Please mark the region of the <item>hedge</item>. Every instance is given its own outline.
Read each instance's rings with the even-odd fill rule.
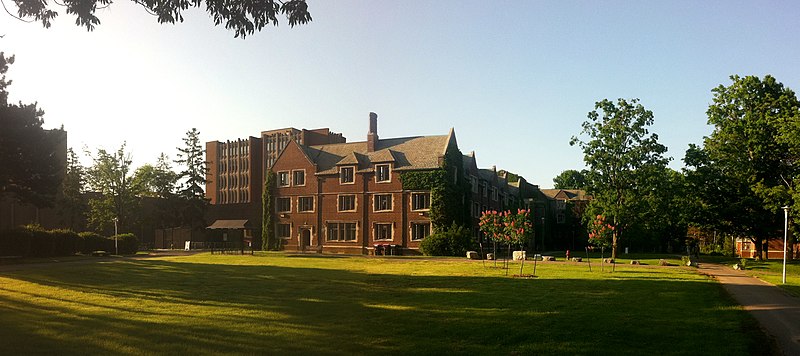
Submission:
[[[89,254],[94,251],[102,250],[114,254],[114,242],[113,237],[104,237],[94,232],[85,232],[77,233],[73,231],[63,229],[47,230],[35,225],[29,225],[9,230],[0,231],[0,256],[45,257],[69,256],[78,253]],[[138,249],[138,240],[134,234],[118,234],[119,254],[134,254]]]

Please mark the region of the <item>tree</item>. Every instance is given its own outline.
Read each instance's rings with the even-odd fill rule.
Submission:
[[[236,37],[245,37],[269,24],[278,26],[278,15],[285,16],[290,26],[309,23],[312,19],[305,0],[249,0],[239,1],[205,0],[206,10],[216,25],[224,24],[226,29],[233,30]],[[54,1],[55,6],[44,0],[13,0],[18,7],[17,18],[26,21],[40,21],[45,28],[49,28],[52,20],[59,14],[55,10],[56,5],[64,7],[67,13],[75,16],[76,25],[85,27],[90,32],[100,23],[100,19],[94,14],[97,10],[111,6],[112,0],[66,0],[62,2]],[[159,23],[168,23],[183,22],[183,11],[192,8],[199,8],[203,4],[203,0],[133,0],[133,2],[142,6],[147,12],[156,17]]]
[[[0,195],[8,192],[21,201],[44,207],[52,206],[56,199],[63,177],[63,161],[59,159],[59,146],[65,144],[65,134],[63,130],[46,130],[42,129],[44,112],[35,104],[9,104],[7,88],[12,82],[4,77],[9,65],[15,61],[13,56],[7,58],[0,51],[0,168]]]
[[[168,156],[163,153],[161,153],[155,166],[146,164],[136,169],[133,178],[133,184],[137,193],[141,196],[168,199],[172,198],[175,194],[178,175],[172,170]]]
[[[195,127],[188,131],[183,139],[184,147],[178,147],[178,159],[173,162],[183,167],[178,177],[181,184],[178,194],[184,202],[184,206],[182,210],[182,218],[185,223],[188,223],[191,228],[195,228],[199,226],[205,226],[205,214],[208,204],[203,187],[206,183],[207,163],[204,159],[204,155],[205,151],[202,147],[200,142],[199,133]]]
[[[66,221],[67,226],[74,231],[81,231],[81,222],[88,209],[84,200],[86,169],[80,164],[78,156],[71,147],[67,152],[67,163],[65,175],[62,185],[62,189],[57,204],[59,213]]]
[[[183,202],[176,193],[178,174],[173,171],[168,156],[162,152],[155,165],[146,164],[136,169],[133,176],[133,188],[141,203],[144,203],[143,199],[149,200],[152,208],[139,214],[141,218],[150,222],[161,228],[178,226],[181,223],[180,214]]]
[[[275,174],[270,170],[268,170],[263,189],[262,196],[262,250],[278,249],[280,247],[276,244],[279,240],[275,237],[273,215],[274,209],[273,202],[274,198]]]
[[[576,170],[565,170],[553,179],[555,189],[585,189],[586,185],[586,176],[588,172],[585,170],[578,171]]]
[[[694,179],[710,179],[707,174],[712,173],[721,176],[728,187],[705,187],[709,190],[727,189],[730,196],[723,198],[715,198],[705,193],[706,204],[722,210],[721,221],[728,223],[733,232],[751,239],[755,244],[757,257],[761,259],[763,241],[781,229],[781,206],[793,205],[794,209],[800,208],[798,189],[800,178],[800,118],[798,111],[800,104],[794,92],[767,74],[763,80],[754,76],[740,77],[735,75],[730,77],[732,84],[726,87],[721,85],[712,90],[714,98],[707,112],[709,124],[714,126],[714,131],[706,138],[702,149],[694,147],[687,151],[687,165],[691,162],[696,171]]]
[[[98,149],[96,155],[86,152],[93,160],[93,164],[87,171],[86,177],[89,190],[99,195],[88,200],[90,209],[88,220],[89,225],[99,232],[109,229],[113,224],[116,217],[120,233],[129,229],[134,216],[134,211],[137,205],[135,188],[133,184],[133,177],[130,171],[132,159],[130,154],[125,151],[126,146],[124,142],[116,152],[109,152],[104,149]]]
[[[663,156],[667,148],[659,143],[657,134],[647,131],[653,122],[653,113],[642,106],[638,99],[626,100],[621,98],[615,103],[607,99],[595,103],[595,109],[588,114],[588,121],[583,122],[581,134],[589,136],[585,142],[574,136],[569,144],[581,146],[584,154],[584,160],[589,169],[586,176],[589,190],[594,196],[586,213],[592,216],[603,215],[616,227],[612,235],[612,258],[616,258],[618,242],[625,230],[643,219],[647,211],[639,196],[649,189],[650,178],[663,171],[669,160]]]

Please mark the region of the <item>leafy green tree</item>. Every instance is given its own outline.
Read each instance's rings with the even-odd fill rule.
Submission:
[[[260,31],[267,24],[278,25],[278,16],[285,16],[290,26],[309,23],[312,19],[305,0],[249,0],[241,1],[207,0],[168,0],[164,1],[150,0],[134,0],[134,3],[141,5],[147,12],[157,18],[158,23],[168,23],[183,22],[183,11],[192,8],[199,8],[205,3],[204,7],[216,25],[224,24],[226,29],[235,31],[235,37],[244,37],[256,31]],[[40,21],[45,28],[49,28],[52,20],[58,15],[55,5],[64,7],[67,13],[75,16],[76,25],[85,27],[90,31],[100,24],[100,20],[95,14],[98,9],[102,9],[111,5],[112,0],[66,0],[62,2],[54,1],[52,5],[45,0],[12,0],[18,7],[17,14],[19,19],[30,21]]]
[[[3,52],[0,52],[0,168],[0,195],[7,193],[22,201],[41,207],[48,207],[53,205],[60,190],[64,167],[62,161],[58,158],[59,146],[64,144],[65,135],[62,130],[46,130],[42,129],[44,112],[35,104],[9,104],[7,88],[12,82],[5,77],[9,65],[14,63],[14,56],[6,58]]]
[[[586,185],[586,175],[589,173],[585,170],[578,171],[576,170],[565,170],[553,179],[555,189],[585,189]]]
[[[89,200],[90,209],[88,219],[89,226],[95,228],[98,232],[107,230],[114,226],[114,218],[118,219],[118,225],[120,233],[131,228],[137,206],[136,193],[133,183],[133,176],[131,170],[131,154],[125,151],[126,146],[124,142],[116,152],[110,152],[103,149],[98,149],[96,154],[86,153],[92,158],[93,164],[86,172],[86,179],[89,190],[98,195]]]
[[[207,163],[204,159],[205,150],[202,147],[201,142],[199,137],[200,133],[195,127],[186,132],[186,137],[183,138],[184,146],[178,148],[178,159],[173,161],[183,168],[179,174],[179,180],[181,184],[178,193],[179,197],[183,199],[182,220],[192,228],[205,227],[205,214],[208,205],[208,201],[205,197],[204,187],[206,182],[207,167]]]
[[[172,169],[168,156],[163,153],[158,158],[156,165],[146,164],[136,169],[133,178],[133,183],[138,194],[142,196],[169,199],[174,196],[178,179],[178,175]]]
[[[612,238],[612,258],[616,258],[618,241],[628,228],[643,219],[648,210],[639,197],[650,188],[648,184],[653,175],[662,172],[669,160],[663,156],[667,148],[659,143],[657,135],[649,132],[648,128],[653,122],[653,114],[639,103],[638,99],[627,100],[619,98],[616,103],[607,99],[597,102],[593,111],[589,112],[588,119],[582,126],[582,134],[587,136],[586,142],[574,136],[569,144],[581,146],[584,154],[584,160],[589,169],[586,176],[590,191],[594,197],[587,212],[592,216],[604,215],[615,227]]]
[[[800,105],[794,92],[767,74],[763,80],[755,76],[740,77],[735,75],[730,77],[732,84],[728,86],[721,85],[712,90],[714,98],[707,112],[709,124],[714,126],[714,132],[705,139],[703,149],[691,148],[686,160],[692,161],[697,172],[695,178],[704,178],[704,174],[710,172],[720,175],[735,194],[720,200],[705,194],[707,205],[721,209],[720,221],[730,224],[729,228],[736,234],[749,237],[756,246],[757,256],[761,259],[763,241],[781,230],[781,206],[793,205],[795,209],[800,208],[797,197],[798,185],[800,181],[800,116],[798,112]],[[710,186],[705,189],[728,189]],[[732,204],[726,207],[720,204]]]
[[[273,218],[274,206],[273,202],[274,198],[275,174],[270,170],[268,170],[263,189],[262,196],[262,250],[278,249],[280,247],[277,244],[278,240],[275,235],[274,230],[274,223]]]
[[[162,152],[155,165],[146,164],[136,169],[133,176],[133,183],[135,193],[140,199],[140,203],[146,203],[141,199],[148,200],[151,208],[140,212],[139,217],[143,220],[151,223],[158,227],[162,228],[179,226],[181,222],[181,212],[184,201],[176,194],[178,174],[173,171],[168,156]]]
[[[86,170],[79,161],[79,157],[71,147],[67,152],[67,165],[64,179],[62,183],[62,190],[57,203],[57,207],[60,215],[64,218],[67,226],[74,231],[78,231],[82,230],[81,223],[87,211],[87,206],[84,199],[85,187],[85,178]]]

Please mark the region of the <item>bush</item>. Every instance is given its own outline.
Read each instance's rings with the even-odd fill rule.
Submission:
[[[0,255],[5,256],[29,256],[30,252],[31,242],[30,233],[26,230],[22,228],[14,228],[16,229],[6,230],[0,233]]]
[[[420,244],[420,248],[423,253],[428,256],[464,256],[466,252],[472,249],[473,241],[469,230],[453,223],[450,228],[444,231],[438,232],[431,235],[422,240]]]
[[[127,233],[123,234],[116,235],[119,253],[123,255],[128,254],[134,254],[138,251],[138,247],[139,243],[138,239],[133,233]],[[113,245],[114,241],[114,236],[109,238]],[[114,251],[113,247],[109,252]]]
[[[82,232],[78,234],[82,241],[82,249],[79,251],[84,254],[90,254],[94,251],[102,250],[111,253],[113,252],[113,242],[98,234],[93,232]]]
[[[80,251],[80,242],[82,242],[78,234],[71,230],[67,229],[57,229],[49,231],[54,245],[54,254],[57,256],[67,256],[72,255],[79,251]]]

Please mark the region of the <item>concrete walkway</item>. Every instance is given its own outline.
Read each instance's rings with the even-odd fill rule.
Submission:
[[[776,286],[757,278],[747,276],[744,272],[735,270],[730,267],[716,264],[700,263],[699,268],[700,272],[716,278],[732,296],[736,300],[755,317],[765,330],[775,338],[778,345],[785,355],[800,356],[800,299],[791,296]]]

